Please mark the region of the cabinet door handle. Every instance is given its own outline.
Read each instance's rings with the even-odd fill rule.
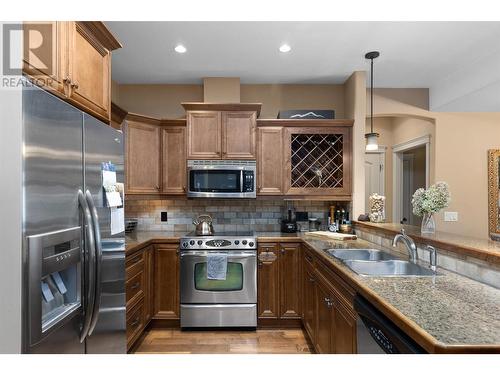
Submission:
[[[64,93],[66,97],[70,97],[72,95],[71,84],[72,80],[71,80],[70,76],[66,76],[63,80],[63,83]]]
[[[137,282],[131,286],[132,291],[133,290],[136,289],[140,286],[140,282]]]
[[[159,185],[155,185],[155,189],[157,190],[161,190],[160,189]]]
[[[309,278],[309,282],[314,283],[315,281],[315,279],[313,278]]]
[[[285,252],[285,249],[281,248],[283,249],[280,250],[281,254],[285,254],[286,250]]]
[[[133,327],[139,324],[140,320],[140,317],[138,317],[129,325],[132,327]]]
[[[76,82],[71,83],[72,88],[76,90],[80,87],[79,86],[78,82],[74,81]]]
[[[183,186],[182,188],[183,192],[186,192],[186,186]]]

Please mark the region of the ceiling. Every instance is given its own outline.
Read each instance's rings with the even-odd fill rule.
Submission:
[[[203,77],[240,77],[243,84],[275,83],[333,84],[343,83],[354,70],[369,70],[369,61],[364,59],[364,53],[373,50],[381,51],[381,55],[375,62],[375,87],[430,87],[438,80],[495,52],[500,49],[500,22],[107,22],[106,24],[125,47],[113,52],[113,79],[122,84],[162,84],[200,84]],[[293,47],[290,53],[281,53],[278,49],[283,42]],[[180,43],[188,49],[184,54],[175,53],[174,47]]]

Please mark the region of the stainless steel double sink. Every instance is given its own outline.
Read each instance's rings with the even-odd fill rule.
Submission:
[[[330,249],[326,252],[333,257],[342,261],[352,270],[361,276],[384,277],[430,277],[438,275],[430,269],[408,261],[402,260],[387,252],[375,249]]]

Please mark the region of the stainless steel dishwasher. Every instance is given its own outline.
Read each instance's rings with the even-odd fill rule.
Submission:
[[[421,354],[426,353],[426,351],[363,297],[356,295],[354,302],[354,308],[357,314],[357,354]]]

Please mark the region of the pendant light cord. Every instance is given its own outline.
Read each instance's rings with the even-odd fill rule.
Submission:
[[[371,103],[370,105],[371,109],[371,133],[373,133],[373,65],[373,58],[371,58],[371,93],[370,91]]]

